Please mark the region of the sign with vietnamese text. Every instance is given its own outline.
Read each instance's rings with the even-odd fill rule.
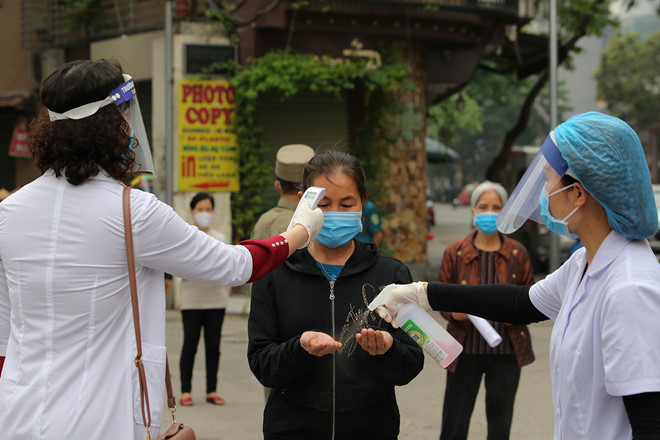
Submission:
[[[238,167],[239,163],[236,136],[231,124],[234,111],[235,88],[227,81],[213,80],[182,80],[179,84],[178,96],[179,122],[179,161],[178,190],[183,191],[216,191],[237,192],[239,188]]]

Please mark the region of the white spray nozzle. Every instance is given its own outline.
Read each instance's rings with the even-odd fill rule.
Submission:
[[[368,306],[368,310],[375,311],[378,309],[378,314],[389,322],[391,322],[392,317],[390,313],[385,306],[386,301],[391,291],[395,289],[395,284],[390,284],[385,287],[374,299]],[[387,315],[388,319],[382,314]]]

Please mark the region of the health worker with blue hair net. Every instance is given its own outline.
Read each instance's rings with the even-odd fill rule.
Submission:
[[[394,317],[401,305],[410,302],[432,309],[468,313],[499,322],[529,323],[552,319],[554,323],[550,344],[550,361],[554,414],[554,439],[635,439],[660,439],[660,267],[646,239],[657,232],[658,223],[650,176],[642,146],[636,133],[623,120],[594,111],[572,117],[552,131],[497,218],[498,229],[504,233],[515,232],[528,218],[546,224],[552,231],[580,239],[585,246],[573,254],[560,268],[532,286],[494,285],[471,286],[421,282],[396,286],[384,301],[385,308]]]

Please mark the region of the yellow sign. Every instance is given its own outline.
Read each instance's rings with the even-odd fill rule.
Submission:
[[[179,112],[179,166],[178,187],[179,191],[216,191],[235,192],[239,191],[238,156],[238,149],[235,132],[231,125],[234,113],[235,88],[226,81],[198,80],[182,80],[179,84],[178,104]]]

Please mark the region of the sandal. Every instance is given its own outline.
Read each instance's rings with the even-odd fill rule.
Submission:
[[[193,401],[191,397],[190,396],[180,397],[180,404],[183,406],[191,406],[193,405]]]
[[[217,395],[212,395],[214,396],[208,396],[206,397],[206,401],[212,404],[217,405],[224,405],[226,401]]]

